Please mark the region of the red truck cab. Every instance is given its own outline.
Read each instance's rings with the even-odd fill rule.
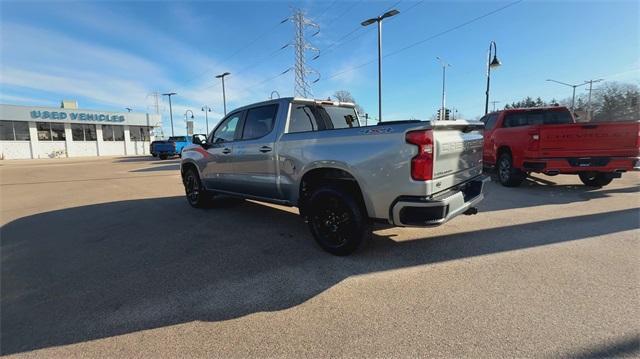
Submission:
[[[496,169],[499,181],[506,186],[518,186],[525,178],[528,173],[535,172],[549,175],[566,174],[577,174],[585,185],[599,187],[607,185],[615,178],[619,178],[623,172],[639,169],[640,137],[640,121],[618,122],[600,122],[576,123],[569,109],[559,106],[540,108],[508,109],[487,114],[480,120],[485,123],[483,155],[484,166]]]

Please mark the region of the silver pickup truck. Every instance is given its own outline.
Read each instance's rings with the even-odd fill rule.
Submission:
[[[396,226],[418,226],[423,227],[439,225],[460,214],[476,214],[475,205],[483,199],[483,186],[488,179],[482,175],[482,123],[463,121],[396,121],[364,126],[360,123],[354,104],[298,98],[281,98],[239,108],[225,117],[208,136],[194,136],[194,144],[184,149],[181,162],[181,172],[188,202],[195,207],[204,207],[214,199],[215,194],[225,194],[296,207],[307,222],[314,237],[322,248],[335,255],[347,255],[353,252],[371,232],[371,223],[379,221]]]

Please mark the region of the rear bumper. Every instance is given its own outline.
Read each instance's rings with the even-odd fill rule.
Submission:
[[[620,173],[633,170],[640,170],[640,158],[632,157],[570,157],[568,158],[525,158],[522,164],[522,170],[529,172],[538,172],[548,174],[576,174],[582,172],[616,172]]]
[[[463,213],[477,205],[484,197],[484,185],[491,180],[488,176],[479,176],[439,195],[432,197],[400,196],[395,200],[391,206],[390,213],[393,224],[397,226],[412,227],[421,227],[438,226]]]

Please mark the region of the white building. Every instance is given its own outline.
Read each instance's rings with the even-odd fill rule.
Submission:
[[[89,156],[142,155],[149,154],[149,145],[153,138],[153,129],[160,125],[160,116],[153,114],[126,112],[114,112],[78,109],[74,102],[63,101],[61,108],[49,107],[21,106],[0,104],[0,159],[22,159]]]

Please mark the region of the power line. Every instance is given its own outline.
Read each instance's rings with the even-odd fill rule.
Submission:
[[[492,15],[506,9],[525,0],[518,0],[486,13],[467,21],[452,27],[413,43],[391,52],[382,57],[385,58],[396,55],[407,50],[444,35],[454,31]],[[323,79],[327,80],[341,75],[368,65],[373,63],[377,60],[375,58],[355,66],[333,74]]]

